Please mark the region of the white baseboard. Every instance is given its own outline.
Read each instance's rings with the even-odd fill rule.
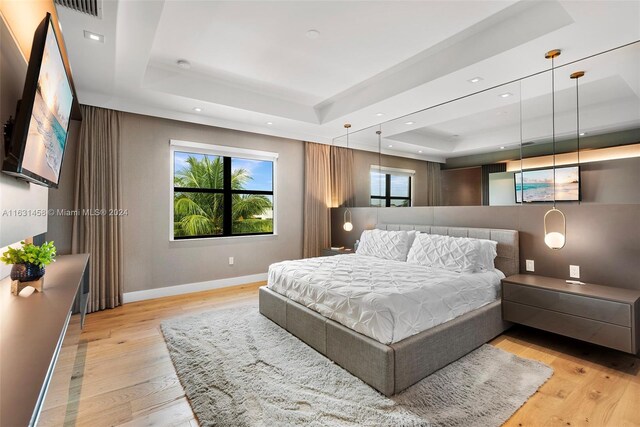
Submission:
[[[139,291],[128,292],[123,294],[123,303],[128,303],[145,300],[178,295],[215,289],[263,281],[267,281],[268,273],[257,274],[221,279],[195,283],[172,286]]]

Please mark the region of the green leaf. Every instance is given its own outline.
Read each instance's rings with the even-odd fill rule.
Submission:
[[[28,245],[22,240],[22,248],[9,248],[4,252],[0,258],[0,261],[6,264],[15,264],[32,263],[38,265],[39,267],[43,267],[55,261],[56,249],[53,242],[46,242],[39,246],[29,243]]]

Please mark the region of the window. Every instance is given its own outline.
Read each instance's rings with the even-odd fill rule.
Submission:
[[[274,196],[274,179],[277,154],[251,150],[239,149],[178,141],[171,141],[172,177],[171,238],[175,240],[232,236],[274,234],[275,227],[274,220],[275,203]]]
[[[375,207],[407,207],[411,206],[412,180],[415,171],[409,170],[397,169],[375,166],[371,166],[370,174],[371,190],[370,206]]]

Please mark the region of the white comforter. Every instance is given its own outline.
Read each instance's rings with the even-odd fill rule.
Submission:
[[[355,254],[351,254],[281,262],[270,265],[267,285],[270,289],[346,326],[351,329],[385,344],[393,343],[448,321],[498,299],[500,280],[506,276],[498,270],[475,273],[457,273],[440,269],[434,269],[418,265]]]

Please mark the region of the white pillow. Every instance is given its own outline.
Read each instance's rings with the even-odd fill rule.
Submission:
[[[420,233],[419,231],[415,230],[408,230],[407,232],[409,236],[409,238],[407,246],[407,254],[408,252],[408,251],[412,245],[416,235]]]
[[[476,239],[470,238],[471,240],[475,240],[479,241],[480,245],[479,250],[479,264],[480,268],[484,270],[491,271],[495,269],[494,261],[497,255],[497,242],[491,240],[483,239]]]
[[[464,273],[475,272],[481,270],[480,261],[480,243],[478,239],[460,238],[448,236],[424,234],[417,234],[407,256],[407,262],[435,268],[440,268],[452,271]]]
[[[406,261],[408,252],[411,244],[411,235],[415,235],[415,232],[410,234],[406,231],[390,231],[376,229],[372,230],[364,230],[360,238],[360,242],[356,251],[357,254],[371,256],[379,258],[400,261]]]

